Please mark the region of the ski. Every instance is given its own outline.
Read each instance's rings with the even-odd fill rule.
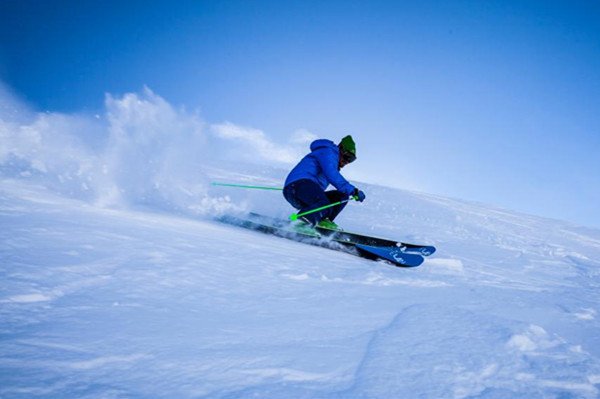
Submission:
[[[428,256],[434,253],[437,249],[433,246],[408,243],[382,238],[376,237],[340,230],[335,230],[318,227],[314,228],[322,235],[330,237],[339,242],[347,242],[353,244],[359,244],[374,247],[395,247],[400,248],[403,252],[416,253],[423,256]],[[283,226],[290,224],[289,221],[262,215],[255,213],[251,213],[247,216],[253,220],[260,221],[270,225]]]
[[[271,218],[256,214],[252,214],[245,218],[241,218],[233,216],[223,216],[217,219],[222,222],[301,242],[326,248],[341,251],[372,260],[384,260],[397,266],[404,267],[412,267],[419,266],[424,260],[423,256],[417,253],[404,252],[401,246],[377,246],[367,245],[363,243],[353,242],[347,239],[341,240],[334,235],[321,234],[321,231],[295,231],[293,225],[287,221],[279,219]],[[273,222],[269,224],[269,219]]]
[[[360,252],[362,257],[368,258],[373,255],[377,259],[382,259],[400,266],[409,267],[415,267],[420,265],[424,261],[423,257],[417,254],[413,254],[402,251],[399,247],[375,247],[356,243],[355,248]]]

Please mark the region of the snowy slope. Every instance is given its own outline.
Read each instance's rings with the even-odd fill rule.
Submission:
[[[263,132],[226,123],[208,127],[197,115],[172,106],[146,88],[142,94],[107,95],[105,114],[94,117],[33,112],[0,92],[0,398],[600,398],[600,231],[468,202],[356,182],[368,195],[364,204],[350,203],[338,221],[345,229],[436,246],[439,250],[417,269],[403,269],[218,223],[214,217],[224,213],[254,211],[284,218],[291,210],[277,191],[244,191],[210,186],[211,180],[280,186],[288,167],[305,152],[312,135],[302,131],[286,144],[272,143]]]
[[[225,398],[256,397],[285,398],[515,398],[591,398],[600,397],[600,336],[599,332],[600,232],[557,221],[517,214],[487,206],[364,184],[369,197],[364,204],[351,204],[339,220],[348,229],[437,245],[438,252],[417,269],[404,269],[221,224],[208,217],[138,208],[109,209],[54,193],[40,184],[5,178],[0,183],[0,261],[1,285],[0,398],[106,397],[111,398]],[[277,193],[260,192],[241,204],[280,215],[290,210]],[[212,169],[212,177],[244,179],[232,171]],[[236,203],[236,193],[214,192],[212,196]],[[245,177],[265,182],[266,177],[251,173]]]

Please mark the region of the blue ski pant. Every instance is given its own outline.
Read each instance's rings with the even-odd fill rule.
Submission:
[[[283,194],[285,198],[294,208],[298,209],[300,213],[304,212],[337,202],[347,200],[349,196],[337,190],[324,191],[316,182],[308,179],[302,179],[291,183],[284,187]],[[333,221],[344,208],[347,202],[304,216],[310,223],[315,224],[326,218]]]

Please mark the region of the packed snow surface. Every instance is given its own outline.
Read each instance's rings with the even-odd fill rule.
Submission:
[[[417,193],[365,185],[369,198],[362,204],[351,204],[338,221],[347,229],[436,245],[439,251],[418,268],[405,269],[222,224],[210,219],[150,210],[108,209],[55,194],[43,186],[4,178],[0,190],[1,292],[0,398],[64,397],[171,398],[305,397],[310,398],[462,398],[553,397],[594,398],[600,395],[599,273],[600,233],[564,223]],[[260,193],[273,209],[287,209],[278,193]]]
[[[52,114],[28,114],[16,106],[0,108],[0,398],[572,398],[600,398],[600,231],[563,222],[535,217],[480,204],[355,182],[368,195],[365,203],[350,203],[336,221],[347,230],[405,241],[435,245],[438,251],[417,268],[402,268],[219,223],[216,216],[253,211],[283,218],[293,211],[277,191],[252,191],[210,186],[211,181],[280,186],[287,170],[273,166],[273,162],[291,161],[305,152],[311,137],[301,132],[290,144],[276,146],[261,132],[224,124],[208,129],[196,115],[174,108],[148,90],[143,96],[128,94],[120,98],[107,97],[107,112],[98,118]],[[249,153],[270,168],[239,162]],[[217,162],[214,155],[230,155],[231,163]]]

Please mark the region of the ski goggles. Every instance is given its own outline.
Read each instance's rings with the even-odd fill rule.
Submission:
[[[348,164],[354,162],[356,159],[356,155],[350,152],[344,151],[341,152],[341,157],[344,162]]]

